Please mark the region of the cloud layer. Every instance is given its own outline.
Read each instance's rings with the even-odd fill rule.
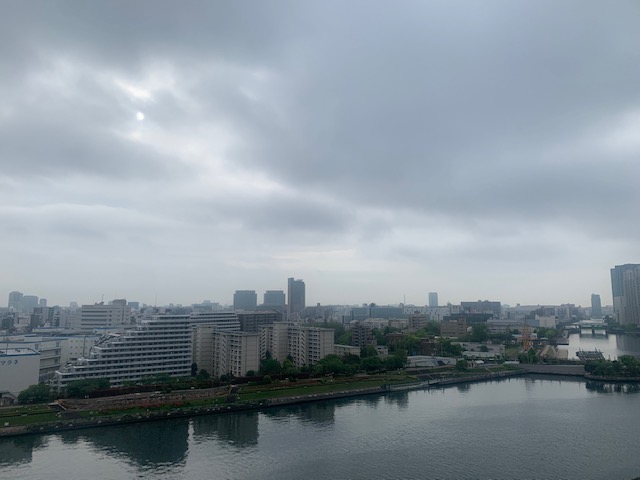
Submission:
[[[310,303],[401,302],[426,303],[426,291],[438,291],[445,301],[489,298],[510,303],[586,303],[593,291],[609,299],[608,267],[639,260],[640,98],[640,8],[636,1],[604,6],[595,2],[365,2],[273,2],[248,5],[235,2],[46,2],[7,2],[0,23],[0,202],[1,291],[20,290],[49,297],[51,302],[94,301],[102,294],[152,302],[192,303],[205,298],[228,303],[235,289],[284,289],[289,275],[305,279]]]

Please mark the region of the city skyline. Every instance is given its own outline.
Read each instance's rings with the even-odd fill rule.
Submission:
[[[489,299],[509,304],[590,304],[590,294],[600,294],[603,306],[612,304],[610,267],[640,261],[640,226],[637,222],[640,112],[638,3],[526,2],[404,3],[365,2],[331,3],[269,2],[256,4],[146,1],[84,4],[36,0],[5,3],[0,21],[0,209],[0,294],[18,291],[47,298],[49,305],[127,297],[147,304],[192,303],[206,299],[231,304],[234,290],[287,290],[287,277],[304,278],[307,304],[427,304],[429,291],[438,291],[440,304]]]

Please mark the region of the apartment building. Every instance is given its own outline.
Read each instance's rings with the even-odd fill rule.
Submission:
[[[136,382],[146,377],[162,374],[177,376],[186,376],[190,375],[193,358],[193,327],[199,324],[208,323],[215,325],[222,330],[239,329],[239,323],[235,314],[231,312],[212,312],[189,315],[156,315],[142,319],[134,329],[121,333],[106,333],[93,347],[88,357],[79,359],[56,372],[51,384],[58,389],[64,388],[69,382],[81,379],[108,378],[112,386],[120,386],[127,382]]]

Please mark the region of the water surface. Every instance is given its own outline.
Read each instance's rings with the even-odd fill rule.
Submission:
[[[637,440],[640,429],[640,394],[635,387],[616,387],[578,381],[522,377],[496,382],[461,385],[444,389],[401,392],[250,412],[172,420],[0,440],[0,478],[59,479],[87,478],[112,479],[156,477],[174,479],[357,479],[424,478],[462,479],[483,478],[565,478],[569,479],[630,478],[640,476]]]

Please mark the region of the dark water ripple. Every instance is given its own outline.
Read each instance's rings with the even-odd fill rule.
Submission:
[[[2,440],[0,444],[0,478],[61,480],[79,478],[113,479],[134,478],[194,479],[424,479],[565,479],[634,478],[640,475],[637,440],[640,429],[640,394],[633,390],[587,389],[585,382],[521,378],[506,381],[357,398],[255,412],[204,417]]]

